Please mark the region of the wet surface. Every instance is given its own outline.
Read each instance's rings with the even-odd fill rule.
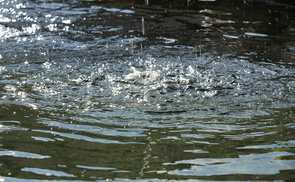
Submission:
[[[294,56],[295,4],[285,1],[124,1],[117,2],[109,1],[0,1],[0,173],[0,179],[7,181],[57,180],[66,181],[103,181],[107,180],[122,181],[182,181],[274,181],[291,181],[295,179],[294,96],[295,85]]]

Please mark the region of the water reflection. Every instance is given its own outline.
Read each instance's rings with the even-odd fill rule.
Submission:
[[[48,56],[49,52],[60,50],[73,51],[82,51],[82,50],[94,52],[109,41],[100,38],[108,38],[113,36],[126,37],[134,37],[142,36],[142,28],[144,28],[144,33],[149,39],[143,43],[134,43],[134,46],[140,47],[163,42],[157,38],[174,39],[173,44],[182,45],[198,46],[200,52],[208,52],[216,51],[224,53],[229,53],[238,52],[242,57],[246,53],[256,53],[255,55],[247,56],[258,61],[261,60],[268,61],[281,60],[284,62],[293,62],[293,47],[292,43],[294,32],[291,24],[293,17],[292,5],[281,5],[276,7],[260,8],[254,4],[257,2],[250,2],[236,1],[233,7],[232,2],[225,1],[221,2],[200,2],[194,1],[189,6],[183,1],[176,1],[163,4],[152,1],[147,5],[142,2],[137,2],[133,4],[126,0],[125,5],[103,1],[99,3],[93,1],[88,1],[80,2],[78,7],[75,2],[61,3],[63,2],[46,2],[38,1],[38,3],[16,3],[15,8],[8,13],[6,9],[2,8],[6,15],[2,17],[3,32],[10,31],[7,35],[1,37],[8,38],[15,35],[35,33],[37,35],[20,39],[18,41],[30,42],[30,52],[35,51],[37,55],[43,49],[42,53]],[[56,34],[44,34],[39,32],[40,27]],[[20,44],[19,51],[23,50],[23,44]],[[254,35],[268,35],[263,37],[252,36]],[[12,23],[21,20],[20,24]],[[221,7],[214,3],[222,3]],[[143,26],[141,21],[145,20]],[[25,9],[31,10],[26,12]],[[259,15],[259,19],[255,18]],[[24,29],[31,29],[27,31]]]
[[[293,5],[271,1],[136,1],[24,1],[20,0],[8,1],[0,1],[0,139],[0,179],[7,181],[55,180],[70,181],[99,181],[104,180],[125,181],[159,181],[176,180],[227,181],[251,181],[292,180],[294,176],[294,74],[294,21]]]

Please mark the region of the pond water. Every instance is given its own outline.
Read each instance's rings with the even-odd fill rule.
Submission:
[[[295,181],[295,68],[295,3],[283,0],[198,0],[161,0],[124,0],[120,1],[104,0],[30,0],[0,0],[0,181],[187,181]]]

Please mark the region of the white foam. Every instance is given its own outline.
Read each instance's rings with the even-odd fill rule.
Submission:
[[[151,71],[153,70],[145,71],[138,71],[136,68],[132,67],[131,68],[133,72],[133,73],[128,74],[126,77],[127,80],[134,81],[140,83],[146,84],[150,84],[154,82],[158,79],[159,75],[157,71]]]

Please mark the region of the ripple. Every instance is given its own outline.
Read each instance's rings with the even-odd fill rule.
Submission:
[[[41,175],[50,176],[65,177],[77,177],[74,175],[70,174],[60,171],[51,170],[47,169],[35,168],[24,167],[26,168],[21,169],[21,171],[29,172]]]
[[[284,152],[270,152],[272,153],[257,154],[245,155],[241,155],[236,159],[231,158],[217,159],[212,158],[204,159],[195,159],[189,160],[177,161],[173,163],[166,163],[163,165],[172,165],[189,164],[191,165],[190,169],[168,171],[168,174],[182,175],[199,176],[227,175],[232,174],[247,174],[262,175],[279,174],[281,170],[294,170],[294,164],[293,166],[294,161],[286,161],[276,159],[279,157],[293,155],[295,154]],[[263,166],[269,166],[266,168]],[[229,168],[231,170],[225,170]]]
[[[66,133],[53,131],[41,130],[35,130],[33,131],[44,133],[49,133],[53,135],[57,135],[61,137],[70,138],[68,139],[82,140],[90,142],[104,143],[107,144],[132,144],[130,143],[137,144],[142,144],[144,143],[136,142],[121,142],[116,140],[112,140],[100,138],[95,138],[82,135],[70,133]]]
[[[49,156],[45,156],[37,154],[27,152],[17,151],[11,151],[5,150],[7,151],[0,151],[0,156],[9,156],[23,158],[39,159],[41,159],[52,158]]]
[[[290,9],[281,9],[276,5],[260,9],[253,0],[250,10],[247,3],[240,1],[206,2],[198,1],[172,1],[168,4],[163,1],[137,2],[129,1],[119,2],[84,0],[86,1],[26,1],[20,0],[0,1],[0,118],[1,174],[0,181],[26,181],[16,177],[31,178],[27,181],[45,180],[128,181],[162,181],[182,179],[192,181],[223,179],[245,181],[254,180],[288,180],[293,177],[294,165],[294,96],[295,86],[292,40],[294,16]],[[260,14],[260,21],[255,15]]]
[[[135,130],[133,131],[131,130],[118,128],[117,130],[113,129],[109,129],[104,127],[100,127],[91,125],[79,124],[70,124],[61,122],[53,121],[45,121],[48,119],[40,119],[43,121],[41,122],[47,125],[47,126],[56,127],[69,130],[70,131],[88,131],[86,132],[91,133],[98,134],[108,136],[115,136],[134,137],[143,137],[147,135],[139,133],[140,129]],[[124,131],[118,131],[120,130],[126,130]]]
[[[282,148],[291,147],[295,147],[295,140],[291,140],[287,141],[276,141],[275,144],[261,145],[253,145],[241,147],[237,147],[237,149],[243,149],[247,150],[256,149],[271,149]]]
[[[269,35],[265,34],[259,33],[248,32],[243,33],[246,35],[253,36],[263,37],[267,37]]]
[[[116,168],[104,167],[100,167],[90,166],[76,165],[76,167],[84,169],[95,170],[104,170],[111,171],[118,170]]]
[[[22,131],[26,131],[29,129],[25,128],[18,126],[14,126],[17,125],[21,122],[17,121],[0,121],[0,133],[4,131],[15,131],[19,130]]]
[[[42,137],[37,137],[33,136],[30,138],[33,138],[35,140],[47,142],[49,142],[56,141],[50,138]]]

